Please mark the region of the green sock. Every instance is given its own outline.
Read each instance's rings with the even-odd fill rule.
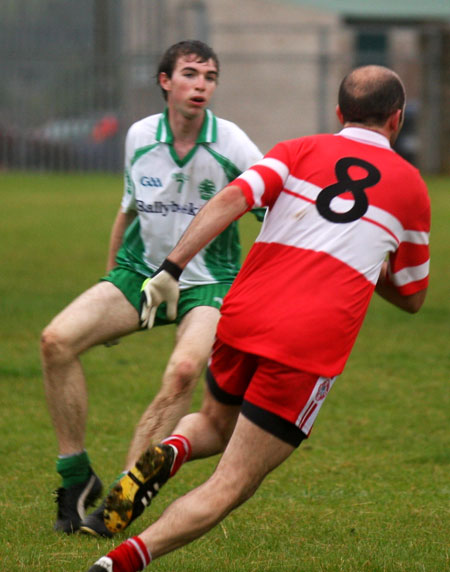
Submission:
[[[122,471],[116,478],[110,486],[108,490],[109,491],[111,491],[113,488],[119,481],[123,476],[127,474],[127,471]]]
[[[117,476],[112,485],[112,487],[116,484],[117,484],[120,479],[129,472],[124,470]]]
[[[87,452],[83,451],[82,453],[58,458],[56,466],[57,472],[61,475],[63,488],[68,488],[74,485],[79,484],[87,480],[91,473],[90,461]]]

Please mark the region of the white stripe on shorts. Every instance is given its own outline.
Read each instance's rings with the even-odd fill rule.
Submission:
[[[330,378],[324,377],[319,377],[308,401],[296,420],[296,425],[301,431],[307,435],[309,435],[316,418],[325,399],[338,376]]]

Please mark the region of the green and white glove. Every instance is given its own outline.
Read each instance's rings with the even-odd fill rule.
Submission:
[[[141,328],[151,329],[153,326],[157,309],[161,303],[166,302],[167,306],[166,315],[169,320],[175,320],[177,315],[177,308],[179,293],[178,279],[181,274],[182,270],[179,266],[166,259],[156,272],[152,278],[148,278],[143,282],[141,290],[140,313],[140,322]]]

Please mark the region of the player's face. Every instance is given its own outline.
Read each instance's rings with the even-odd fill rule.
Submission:
[[[179,112],[184,116],[188,118],[193,118],[203,113],[216,89],[218,74],[216,65],[212,59],[204,62],[198,61],[196,54],[181,56],[177,61],[171,78],[168,78],[166,74],[161,74],[160,81],[161,86],[167,91],[167,99],[169,107]]]

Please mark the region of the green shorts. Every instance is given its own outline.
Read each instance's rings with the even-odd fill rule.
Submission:
[[[232,284],[215,283],[217,284],[207,284],[180,290],[180,295],[178,303],[178,310],[177,317],[174,322],[167,319],[166,314],[166,303],[160,305],[157,311],[155,321],[155,326],[173,323],[179,324],[184,316],[192,309],[198,306],[209,306],[214,307],[220,310],[224,297]],[[99,280],[104,281],[108,281],[115,285],[124,294],[127,299],[135,308],[139,314],[140,309],[141,289],[142,284],[146,277],[131,270],[121,267],[116,267]]]

